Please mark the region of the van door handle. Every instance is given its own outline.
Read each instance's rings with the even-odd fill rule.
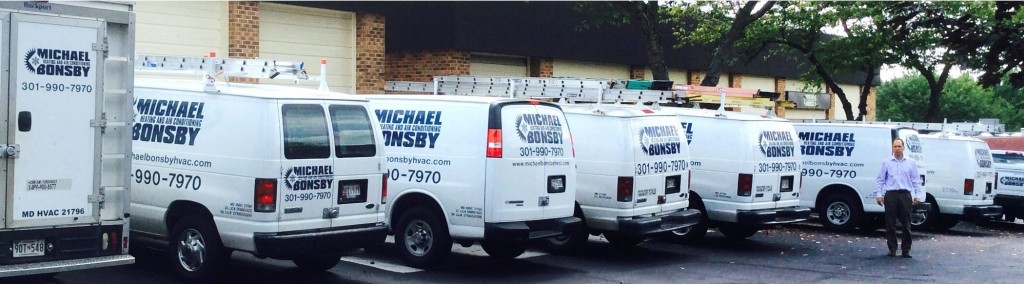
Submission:
[[[22,111],[18,113],[18,130],[22,132],[27,132],[31,130],[32,122],[32,117],[30,112],[26,111]]]

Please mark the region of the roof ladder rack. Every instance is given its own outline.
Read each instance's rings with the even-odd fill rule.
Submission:
[[[323,77],[326,71],[326,61],[321,59],[321,77],[309,76],[304,68],[304,62],[298,61],[288,61],[264,59],[218,58],[213,52],[210,57],[196,57],[153,55],[136,55],[135,62],[135,70],[149,70],[179,72],[190,72],[204,76],[204,91],[214,93],[218,92],[214,84],[218,76],[226,76],[244,78],[267,79],[293,79],[297,84],[300,80],[320,82],[319,90],[328,91],[328,87]]]

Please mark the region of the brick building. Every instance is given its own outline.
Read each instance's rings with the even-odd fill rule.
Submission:
[[[328,80],[332,90],[350,93],[382,93],[386,81],[428,81],[435,75],[583,77],[651,79],[641,32],[636,26],[610,27],[581,31],[575,27],[581,18],[572,9],[573,2],[240,2],[143,2],[136,2],[138,53],[200,56],[213,51],[233,57],[287,58],[314,63],[325,57],[328,62]],[[785,116],[792,118],[842,118],[842,113],[837,98],[821,88],[809,88],[797,77],[808,69],[795,53],[786,56],[760,57],[727,67],[718,86],[750,88],[790,95],[809,103],[786,111]],[[700,47],[673,48],[670,30],[663,33],[670,79],[678,83],[699,84],[710,61],[711,49]],[[853,105],[857,105],[863,77],[857,74],[842,74],[836,78]],[[872,90],[867,102],[869,121],[874,119],[874,86],[866,86]],[[283,80],[260,80],[266,84],[292,84]],[[311,73],[319,73],[317,66],[306,66]],[[792,91],[811,92],[797,94]]]

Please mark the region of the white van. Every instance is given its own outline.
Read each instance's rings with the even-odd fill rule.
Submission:
[[[241,84],[217,84],[218,93],[204,93],[202,82],[150,79],[136,81],[132,134],[133,152],[132,236],[148,244],[162,247],[169,246],[176,264],[174,269],[185,279],[209,280],[222,269],[232,250],[248,252],[258,257],[293,260],[301,269],[325,270],[334,266],[346,250],[382,243],[386,236],[382,191],[386,184],[379,124],[371,117],[365,100],[341,94],[288,87]]]
[[[1004,220],[1012,222],[1019,218],[1024,218],[1024,151],[1002,150],[990,150],[993,160],[993,166],[996,172],[995,177],[995,193],[994,204],[1002,206],[1004,211]]]
[[[987,143],[979,139],[946,133],[919,135],[926,153],[934,153],[928,156],[927,173],[929,180],[927,188],[928,200],[931,206],[921,227],[943,230],[951,228],[961,220],[976,221],[983,221],[1001,217],[1002,207],[994,204],[994,196],[995,172],[992,165],[992,157]]]
[[[502,258],[514,258],[524,252],[529,240],[560,236],[579,229],[582,220],[573,216],[577,182],[571,137],[566,119],[558,105],[531,100],[499,98],[420,95],[365,95],[382,127],[389,184],[387,218],[402,257],[409,265],[422,268],[437,265],[448,256],[453,242],[468,246],[478,241],[489,255]]]
[[[573,250],[588,239],[588,234],[596,235],[603,234],[610,243],[621,246],[632,246],[655,234],[689,227],[697,223],[700,215],[699,210],[687,209],[690,175],[689,164],[690,152],[681,127],[673,114],[643,106],[590,104],[582,105],[571,105],[561,104],[563,110],[575,138],[574,145],[577,163],[578,186],[576,196],[576,216],[586,220],[582,230],[564,237],[552,238],[545,245],[550,249],[563,252]]]
[[[871,229],[880,226],[885,207],[877,204],[875,192],[877,185],[876,177],[884,160],[892,156],[892,141],[898,137],[905,142],[904,156],[916,161],[924,188],[930,181],[925,171],[925,153],[917,131],[906,127],[887,125],[858,124],[808,123],[794,123],[800,142],[800,150],[804,158],[801,174],[804,178],[801,204],[815,209],[822,224],[828,229],[840,231],[848,231],[858,227]],[[923,221],[915,218],[912,223]]]
[[[661,111],[675,114],[683,129],[691,152],[690,170],[692,175],[691,184],[690,206],[701,211],[702,221],[690,229],[676,230],[673,235],[679,242],[702,238],[710,227],[715,227],[727,237],[740,239],[750,237],[766,225],[803,221],[809,218],[810,210],[798,204],[801,193],[800,184],[801,156],[796,147],[796,133],[791,123],[783,119],[761,115],[683,108],[665,107]]]

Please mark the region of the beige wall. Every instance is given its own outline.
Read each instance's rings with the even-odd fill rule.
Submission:
[[[625,65],[571,60],[555,59],[553,63],[553,77],[572,77],[595,78],[620,79],[630,79],[630,71],[629,66]]]
[[[669,79],[673,81],[673,84],[678,84],[685,85],[687,82],[687,70],[681,69],[669,68],[668,71]],[[646,71],[644,78],[646,80],[653,80],[652,71],[648,68]]]
[[[840,84],[840,88],[844,91],[844,93],[851,104],[851,111],[853,114],[855,120],[858,112],[858,105],[860,101],[859,96],[860,91],[860,87],[856,85]],[[846,119],[842,104],[839,100],[838,96],[833,96],[834,104],[832,110],[835,114],[834,119],[844,120]]]
[[[746,75],[742,77],[741,87],[744,88],[758,89],[762,91],[769,92],[775,92],[775,83],[774,78],[770,77],[763,77]]]
[[[822,110],[791,109],[785,109],[785,118],[790,119],[825,119],[825,112]]]
[[[260,3],[260,58],[300,61],[305,62],[305,68],[311,76],[320,76],[320,59],[327,59],[327,81],[332,91],[348,93],[355,93],[356,53],[356,26],[354,13],[271,3]],[[293,81],[284,79],[261,79],[261,83],[268,84],[294,85]],[[300,82],[300,86],[314,88],[318,86],[318,82]]]

